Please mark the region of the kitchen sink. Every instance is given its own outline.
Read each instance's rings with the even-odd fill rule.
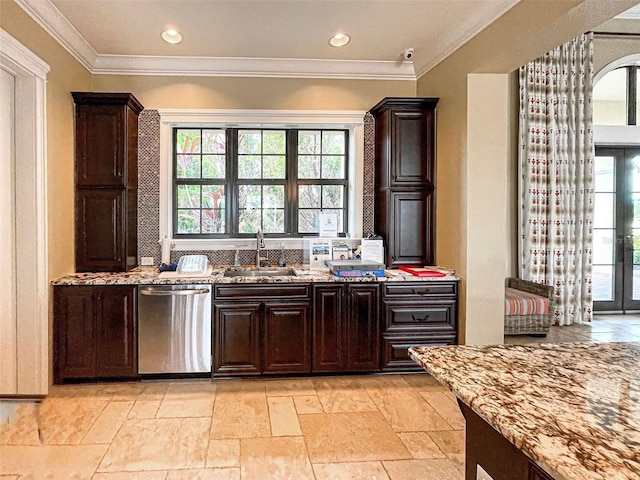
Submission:
[[[224,271],[224,276],[229,277],[236,277],[243,276],[252,277],[265,276],[269,277],[280,276],[295,276],[296,274],[294,269],[277,269],[273,268],[261,269],[240,269],[235,268]]]

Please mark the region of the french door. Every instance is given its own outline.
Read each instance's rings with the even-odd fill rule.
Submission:
[[[596,147],[595,170],[595,196],[593,233],[594,237],[593,256],[593,298],[595,311],[617,311],[640,310],[640,148],[608,147]]]

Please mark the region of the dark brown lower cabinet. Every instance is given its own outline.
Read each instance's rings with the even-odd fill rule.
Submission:
[[[314,284],[314,333],[312,371],[317,372],[374,372],[380,369],[379,291],[378,284],[335,284]]]
[[[58,384],[75,379],[133,378],[137,376],[136,335],[136,287],[132,285],[118,286],[55,286],[54,291],[54,383]]]
[[[224,286],[214,286],[213,331],[213,376],[300,373],[309,373],[311,369],[311,323],[308,285],[296,285],[277,288],[273,285],[250,285]]]

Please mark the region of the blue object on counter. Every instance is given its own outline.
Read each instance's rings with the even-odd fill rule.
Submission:
[[[160,273],[166,271],[176,271],[178,266],[178,260],[177,260],[172,263],[168,265],[164,263],[160,264],[159,271]]]

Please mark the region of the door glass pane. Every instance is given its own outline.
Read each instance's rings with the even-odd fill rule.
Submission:
[[[639,300],[640,298],[640,266],[638,265],[634,265],[633,268],[633,279],[632,296],[632,300]]]
[[[594,87],[593,94],[593,106],[594,124],[601,125],[627,125],[627,70],[625,66],[612,71],[603,76]]]
[[[598,248],[594,248],[593,261],[593,265],[613,265],[614,261],[614,243],[615,229],[594,229],[593,233],[594,235],[594,245]]]
[[[611,193],[595,193],[594,216],[594,228],[613,228],[615,225],[615,194]]]
[[[593,285],[593,301],[611,301],[614,299],[613,294],[613,267],[611,266],[594,265],[592,273]]]
[[[637,68],[636,73],[637,71],[636,82],[636,125],[640,125],[640,72],[640,68]]]
[[[614,172],[615,158],[611,156],[597,156],[595,163],[595,192],[611,192],[615,191],[615,177]]]

